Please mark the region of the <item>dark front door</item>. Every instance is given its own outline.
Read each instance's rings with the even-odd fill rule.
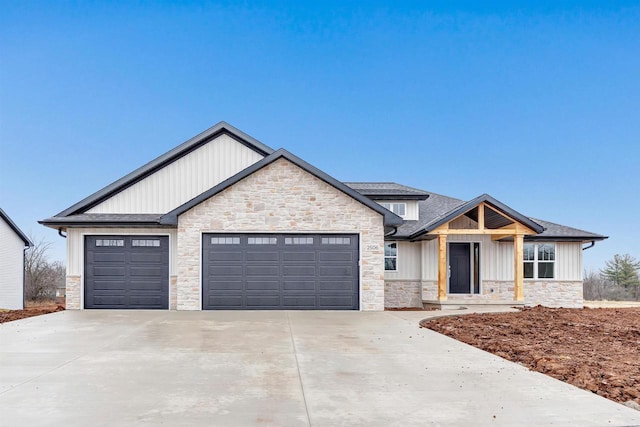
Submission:
[[[470,292],[471,275],[470,268],[470,247],[469,243],[451,243],[449,246],[449,265],[450,269],[449,290],[450,294],[469,294]]]
[[[335,310],[355,310],[359,309],[358,236],[351,234],[346,235],[300,234],[203,234],[203,309],[260,309]]]

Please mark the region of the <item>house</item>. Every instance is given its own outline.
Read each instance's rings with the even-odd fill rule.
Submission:
[[[0,209],[0,308],[5,309],[24,309],[24,251],[32,245],[29,239],[18,227],[2,209]]]
[[[284,149],[274,150],[223,121],[145,165],[41,223],[67,235],[66,309],[137,308],[184,310],[223,309],[313,309],[382,310],[386,307],[419,307],[426,304],[496,303],[582,307],[582,245],[602,240],[604,236],[528,217],[486,194],[467,202],[394,183],[342,183]]]

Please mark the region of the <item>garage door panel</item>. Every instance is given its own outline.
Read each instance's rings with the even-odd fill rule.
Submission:
[[[163,259],[163,253],[144,252],[146,253],[135,252],[130,253],[130,260],[135,263],[145,263],[158,264],[162,263]]]
[[[249,265],[245,267],[246,276],[276,277],[280,275],[280,265],[270,265]]]
[[[322,262],[354,262],[354,256],[353,251],[344,251],[339,251],[332,252],[328,251],[323,251],[319,252],[319,260]]]
[[[284,265],[283,268],[283,275],[286,277],[292,276],[301,277],[316,277],[316,269],[315,265],[311,266],[298,266]]]
[[[243,288],[243,281],[239,280],[231,280],[218,279],[214,280],[208,280],[209,289],[214,290],[232,290],[241,291]]]
[[[358,235],[284,234],[233,234],[209,233],[203,235],[203,274],[203,309],[359,309],[358,253]]]
[[[247,261],[262,261],[271,262],[279,260],[279,253],[275,251],[269,250],[270,251],[260,252],[250,251],[246,252],[246,257]]]
[[[316,262],[316,253],[312,251],[299,251],[301,252],[283,251],[283,261],[288,262],[297,262],[295,261],[304,262]]]
[[[119,253],[101,252],[93,253],[92,258],[94,262],[118,262],[120,263],[125,261],[125,254]]]
[[[214,262],[214,261],[225,262],[237,262],[242,261],[243,255],[241,252],[231,252],[225,251],[217,252],[211,251],[209,254],[209,261]]]
[[[246,291],[271,291],[280,292],[280,281],[258,281],[246,280]]]
[[[290,296],[286,295],[282,297],[283,306],[286,308],[315,308],[317,304],[317,299],[315,295],[310,296],[300,295],[294,295]]]
[[[322,277],[341,277],[339,278],[348,277],[353,277],[354,273],[354,268],[351,266],[344,266],[324,265],[320,267],[319,276]]]
[[[85,236],[85,276],[84,287],[85,295],[84,304],[85,308],[142,309],[167,309],[169,304],[169,248],[167,236]]]
[[[288,280],[283,281],[283,291],[311,291],[315,292],[316,286],[316,281]]]
[[[94,276],[111,276],[109,277],[119,276],[123,277],[126,275],[126,271],[125,267],[115,266],[106,266],[102,267],[94,267],[92,271]]]

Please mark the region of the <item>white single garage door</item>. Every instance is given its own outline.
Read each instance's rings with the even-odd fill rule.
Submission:
[[[358,265],[359,259],[358,236],[353,234],[329,235],[320,234],[203,234],[203,309],[298,309],[359,310],[359,276]]]
[[[85,280],[84,307],[91,309],[168,309],[169,299],[169,240],[167,236],[85,236]]]

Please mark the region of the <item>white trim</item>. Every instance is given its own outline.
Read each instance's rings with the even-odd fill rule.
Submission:
[[[395,273],[399,272],[399,265],[398,261],[399,255],[399,248],[400,246],[398,241],[384,241],[383,254],[383,268],[385,273],[387,272],[391,272]],[[395,244],[396,254],[395,256],[387,256],[386,253],[386,245],[389,244]],[[386,267],[386,259],[389,258],[395,258],[396,262],[395,263],[395,269],[391,270],[387,270]]]
[[[171,266],[172,248],[171,233],[145,233],[139,232],[130,233],[116,232],[112,233],[100,232],[80,232],[82,247],[80,253],[80,266],[81,270],[80,281],[80,310],[85,310],[85,276],[86,278],[85,269],[85,262],[84,262],[86,250],[85,241],[86,243],[86,236],[168,236],[168,247],[169,253],[168,266],[168,307],[167,311],[171,311]]]
[[[533,277],[529,278],[524,277],[523,280],[534,281],[557,281],[558,271],[557,272],[558,261],[558,257],[557,242],[553,241],[537,241],[533,242],[524,242],[524,245],[534,245],[534,260],[526,260],[522,259],[523,267],[525,262],[533,264]],[[553,245],[554,251],[554,260],[538,260],[538,245],[544,245],[546,244]],[[538,266],[539,262],[548,263],[553,263],[553,277],[549,278],[538,278]]]

